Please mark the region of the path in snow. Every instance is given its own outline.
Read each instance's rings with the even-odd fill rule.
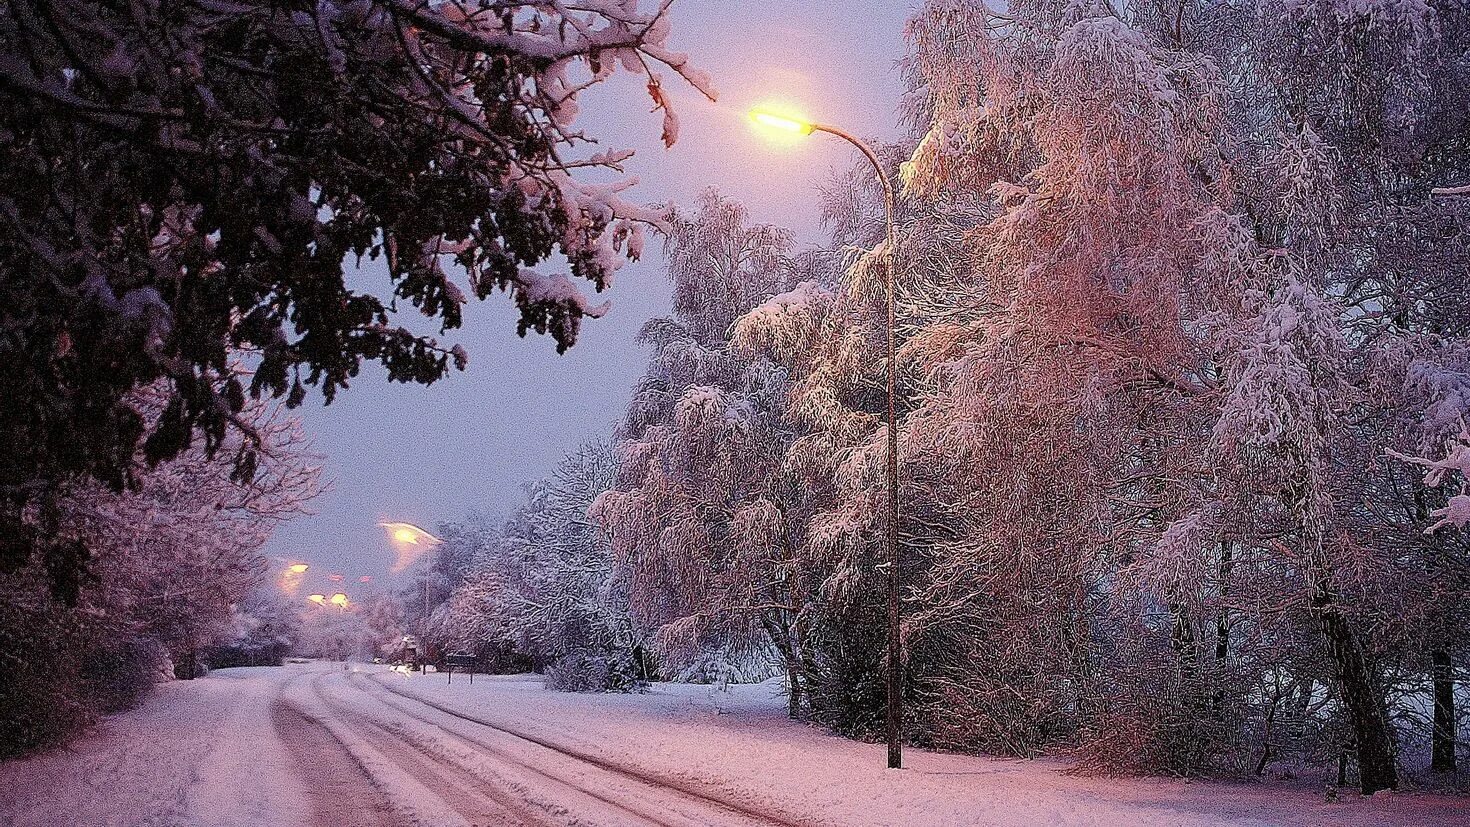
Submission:
[[[164,685],[138,710],[108,719],[70,747],[24,761],[0,763],[0,826],[194,827],[367,827],[491,825],[685,827],[944,825],[1024,827],[1400,827],[1470,827],[1470,799],[1410,794],[1328,801],[1309,785],[1191,783],[1157,779],[1103,779],[1067,777],[1060,762],[1011,761],[910,751],[901,773],[882,768],[882,747],[831,737],[783,718],[782,700],[771,685],[736,687],[728,693],[705,687],[661,685],[642,695],[573,695],[548,692],[526,676],[485,677],[448,684],[446,675],[406,676],[373,667],[314,664],[277,668],[222,670],[205,679]]]
[[[376,704],[374,724],[487,784],[489,789],[506,788],[544,813],[531,812],[532,823],[563,823],[566,814],[588,816],[600,823],[686,827],[705,825],[768,825],[798,827],[796,819],[741,803],[704,786],[641,771],[636,767],[552,742],[538,736],[403,693],[356,673],[347,681],[358,694],[357,708]]]
[[[292,757],[293,771],[297,777],[309,779],[306,791],[311,805],[307,823],[340,825],[354,827],[392,827],[391,807],[386,797],[372,784],[371,779],[327,729],[288,704],[278,700],[272,707],[272,724]]]
[[[173,827],[253,827],[270,824],[285,827],[310,824],[311,805],[305,778],[271,722],[287,670],[223,670],[207,679],[161,684],[138,709],[102,720],[93,730],[66,747],[25,760],[0,762],[0,825],[19,827]]]

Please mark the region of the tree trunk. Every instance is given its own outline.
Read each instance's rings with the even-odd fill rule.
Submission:
[[[1229,609],[1222,605],[1216,621],[1216,642],[1215,657],[1217,662],[1223,662],[1228,657],[1230,640]],[[1222,543],[1218,574],[1220,581],[1220,597],[1223,605],[1229,597],[1230,576],[1233,566],[1233,550],[1231,541],[1227,540]]]
[[[1435,772],[1456,772],[1456,716],[1452,664],[1448,651],[1437,650],[1432,653],[1432,673],[1434,696],[1431,770]]]
[[[1262,739],[1262,753],[1255,769],[1255,775],[1261,776],[1275,754],[1272,745],[1274,734],[1275,719],[1282,702],[1279,677],[1278,678],[1264,720]]]
[[[793,719],[799,718],[800,710],[800,697],[801,693],[798,670],[794,664],[788,664],[788,716]]]
[[[1320,610],[1320,617],[1329,652],[1336,666],[1343,697],[1355,735],[1361,792],[1367,796],[1382,790],[1397,788],[1397,777],[1392,740],[1382,697],[1376,690],[1369,665],[1356,636],[1338,610],[1329,603]]]

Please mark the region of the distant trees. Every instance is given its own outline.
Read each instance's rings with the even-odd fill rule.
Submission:
[[[0,7],[0,383],[0,567],[12,571],[44,555],[58,594],[73,600],[89,551],[84,542],[55,540],[64,523],[59,502],[75,482],[88,479],[120,492],[136,485],[146,466],[178,456],[200,441],[212,453],[228,440],[238,476],[249,480],[265,443],[244,415],[247,398],[282,397],[294,407],[317,385],[328,402],[370,359],[384,364],[392,381],[432,382],[468,357],[390,321],[400,299],[447,328],[458,327],[465,295],[509,291],[520,312],[518,330],[550,333],[561,350],[573,344],[582,318],[601,314],[572,281],[605,287],[622,257],[638,258],[646,225],[662,226],[657,214],[621,199],[627,183],[591,184],[576,176],[581,168],[617,169],[625,151],[576,156],[584,141],[574,125],[580,94],[621,67],[644,78],[671,145],[679,125],[661,85],[668,73],[714,96],[706,78],[667,46],[669,6],[595,0],[568,11],[558,4],[424,2],[242,2],[224,9],[198,1],[124,7],[98,0],[19,0]],[[392,281],[392,302],[349,289],[343,278],[349,259],[384,259]],[[146,385],[160,395],[160,412],[146,421],[129,402],[131,393]],[[229,366],[240,350],[252,352],[254,371],[244,381]],[[528,270],[554,256],[565,259],[569,276]]]
[[[276,591],[273,584],[261,583],[232,606],[229,631],[208,650],[207,658],[211,668],[242,666],[280,666],[288,654],[301,642],[302,620],[296,607],[288,597]]]
[[[549,685],[570,690],[626,689],[649,677],[641,643],[628,613],[627,585],[613,565],[611,548],[601,541],[587,514],[596,497],[613,485],[615,464],[609,445],[593,442],[580,447],[559,463],[550,475],[527,486],[526,499],[499,529],[450,527],[445,536],[472,534],[480,538],[471,573],[451,597],[443,614],[436,612],[436,632],[453,648],[475,652],[490,664],[514,665],[521,657],[546,673]]]
[[[368,624],[368,615],[363,612],[361,605],[342,608],[326,605],[307,608],[301,617],[301,626],[292,650],[295,654],[305,657],[338,661],[365,660],[384,654],[379,647],[385,643]]]

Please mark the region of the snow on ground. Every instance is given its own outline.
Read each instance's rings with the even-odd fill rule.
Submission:
[[[489,676],[402,675],[373,666],[310,665],[218,671],[206,679],[164,685],[138,710],[111,718],[66,749],[0,765],[0,825],[166,825],[387,827],[391,825],[660,825],[667,827],[726,825],[927,825],[1206,827],[1379,827],[1465,827],[1470,824],[1470,799],[1407,793],[1329,802],[1321,792],[1298,787],[1070,777],[1058,761],[1009,761],[907,750],[904,771],[886,770],[883,747],[836,738],[785,719],[777,685],[718,688],[662,684],[641,695],[573,695],[545,691],[535,676]]]
[[[535,676],[477,677],[473,686],[458,676],[451,686],[444,675],[373,675],[387,687],[577,751],[638,768],[650,774],[707,788],[804,823],[842,825],[993,825],[1024,827],[1048,825],[1166,825],[1334,827],[1470,827],[1470,798],[1397,793],[1365,798],[1347,793],[1333,803],[1320,791],[1270,784],[1243,784],[1067,776],[1062,762],[1009,760],[905,750],[905,770],[886,770],[886,747],[837,738],[786,719],[778,683],[731,687],[728,692],[706,686],[660,684],[644,695],[577,695],[544,691]]]
[[[304,782],[271,726],[271,706],[280,685],[274,670],[220,670],[208,679],[162,684],[135,710],[108,718],[69,746],[28,759],[0,763],[0,824],[17,826],[106,825],[199,825],[203,827],[304,824],[300,814],[309,812]]]

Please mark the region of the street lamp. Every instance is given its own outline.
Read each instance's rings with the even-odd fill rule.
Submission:
[[[398,571],[415,552],[427,550],[441,544],[442,540],[426,530],[412,523],[383,521],[377,524],[387,530],[398,554],[399,561],[394,570]],[[432,572],[426,568],[424,573],[423,594],[423,615],[421,625],[421,646],[423,655],[427,655],[428,626],[429,620],[429,576]]]
[[[886,226],[884,257],[887,298],[887,462],[888,514],[889,520],[887,574],[887,705],[886,716],[889,768],[897,769],[902,767],[901,645],[900,638],[898,512],[898,458],[896,420],[897,401],[896,328],[895,280],[893,258],[896,236],[894,217],[895,203],[894,189],[886,171],[874,152],[866,143],[838,127],[809,121],[765,108],[750,111],[750,118],[757,125],[778,134],[789,136],[806,136],[816,132],[828,133],[846,141],[858,149],[869,161],[883,188]]]

